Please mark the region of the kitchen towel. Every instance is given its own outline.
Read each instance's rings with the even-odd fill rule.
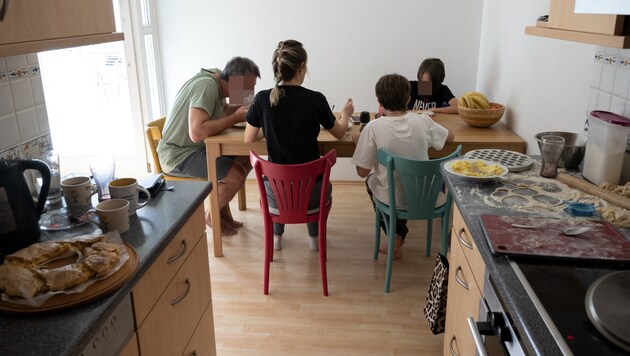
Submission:
[[[433,275],[429,288],[424,309],[424,314],[428,321],[431,330],[433,334],[443,333],[445,329],[446,310],[447,300],[448,274],[449,264],[447,258],[443,255],[438,253]]]

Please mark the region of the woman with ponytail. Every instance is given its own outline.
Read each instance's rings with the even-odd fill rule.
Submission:
[[[245,131],[245,142],[253,142],[261,138],[260,129],[266,140],[269,161],[281,164],[297,164],[309,162],[321,158],[317,140],[320,130],[320,125],[338,139],[344,138],[350,117],[354,111],[352,100],[348,99],[341,112],[341,117],[337,120],[333,114],[324,94],[302,87],[307,71],[307,54],[301,43],[295,40],[286,40],[279,43],[273,54],[272,65],[275,84],[273,88],[259,92],[245,117],[247,124]],[[318,251],[318,234],[317,223],[307,223],[310,250]],[[274,223],[274,249],[280,251],[284,225]],[[313,193],[312,203],[314,208],[319,206],[318,190]],[[269,203],[272,207],[275,203],[272,191],[268,189]]]

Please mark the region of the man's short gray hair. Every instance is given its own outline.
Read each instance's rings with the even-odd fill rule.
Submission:
[[[259,68],[251,59],[243,57],[234,57],[228,61],[220,75],[221,79],[228,81],[230,76],[243,76],[252,74],[261,79]]]

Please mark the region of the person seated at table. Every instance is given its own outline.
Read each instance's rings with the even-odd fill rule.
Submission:
[[[448,130],[431,119],[428,115],[415,113],[407,110],[410,86],[409,81],[403,76],[396,74],[389,74],[381,77],[375,85],[375,91],[379,107],[384,115],[377,120],[373,120],[365,126],[362,132],[353,135],[353,142],[357,145],[351,161],[356,167],[357,174],[362,178],[366,178],[365,182],[368,194],[374,206],[374,197],[385,204],[389,202],[388,191],[387,169],[377,162],[377,151],[381,148],[391,153],[417,160],[429,160],[428,151],[431,147],[437,150],[441,150],[446,142],[452,141],[453,137]],[[405,219],[397,219],[396,224],[396,236],[394,258],[398,259],[402,257],[402,248],[408,230]],[[402,208],[406,207],[406,201],[401,183],[398,179],[396,183],[397,201],[397,207]],[[386,255],[387,251],[386,244],[378,250]],[[380,226],[385,232],[385,224],[381,216]]]
[[[410,81],[410,100],[407,105],[407,109],[412,110],[427,110],[439,113],[458,113],[458,101],[447,86],[443,84],[445,77],[445,70],[444,63],[438,58],[427,58],[421,64],[418,70],[417,77],[418,81]]]
[[[259,68],[252,60],[242,57],[235,57],[228,61],[223,70],[215,69],[203,69],[184,84],[177,94],[172,107],[167,117],[163,130],[163,137],[156,148],[163,171],[172,176],[208,178],[206,151],[204,139],[221,133],[235,124],[243,122],[248,106],[244,105],[226,104],[226,98],[230,96],[229,77],[240,76],[249,78],[243,82],[255,84],[256,78],[260,78]],[[220,156],[216,161],[218,185],[212,189],[218,189],[222,236],[234,235],[243,224],[232,218],[228,204],[244,184],[246,176],[252,168],[248,157]],[[211,226],[217,222],[212,221],[209,209],[206,213],[206,223]],[[244,88],[249,92],[254,89]]]
[[[273,54],[272,63],[275,84],[273,88],[261,91],[255,96],[254,101],[245,117],[247,122],[244,138],[245,142],[251,143],[265,136],[269,162],[281,164],[297,164],[309,162],[321,158],[317,139],[320,132],[320,125],[338,139],[343,138],[347,130],[349,119],[354,111],[353,101],[349,98],[343,107],[339,120],[334,116],[324,94],[302,87],[307,71],[307,53],[302,44],[294,39],[279,42]],[[312,251],[318,251],[318,222],[307,223],[309,239],[309,246]],[[284,224],[274,224],[274,250],[281,250]],[[319,192],[322,186],[315,186],[309,204],[309,209],[319,207]],[[270,207],[277,206],[271,187],[267,186],[267,191]],[[329,186],[329,193],[333,189]]]

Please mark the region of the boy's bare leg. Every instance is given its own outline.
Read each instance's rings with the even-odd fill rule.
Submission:
[[[231,236],[236,234],[238,229],[244,225],[241,222],[235,221],[232,217],[229,207],[229,203],[238,192],[244,183],[248,173],[251,169],[248,157],[237,157],[234,163],[224,178],[218,182],[218,192],[221,223],[221,236]],[[206,224],[212,228],[211,214],[208,209],[206,216]]]
[[[400,235],[396,235],[394,245],[394,259],[400,259],[402,256],[402,246],[404,245],[405,241]],[[386,244],[379,248],[379,253],[383,254],[387,254],[388,253],[388,249],[387,244]]]

